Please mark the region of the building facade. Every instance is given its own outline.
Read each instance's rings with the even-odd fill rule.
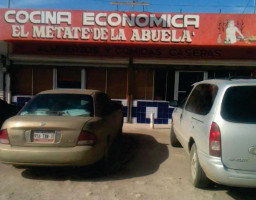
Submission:
[[[106,93],[114,100],[123,104],[125,121],[136,123],[150,123],[150,113],[154,113],[155,123],[160,124],[166,124],[170,123],[173,108],[168,105],[170,100],[182,100],[187,94],[194,82],[210,78],[226,78],[236,76],[254,76],[256,71],[256,19],[254,14],[191,14],[123,12],[47,10],[0,9],[0,97],[11,103],[24,104],[34,95],[44,90],[63,88],[80,88],[101,90]]]

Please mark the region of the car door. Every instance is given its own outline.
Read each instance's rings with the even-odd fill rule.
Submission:
[[[192,125],[193,127],[192,120],[192,113],[188,111],[184,108],[182,111],[180,118],[180,136],[179,140],[182,144],[182,145],[187,152],[188,150],[188,145],[189,139],[191,134],[194,134],[190,131],[192,131]]]
[[[184,99],[181,103],[180,102],[176,108],[175,108],[173,113],[172,115],[173,125],[174,131],[176,135],[176,136],[178,139],[182,136],[179,135],[183,134],[181,132],[181,122],[183,110],[185,105],[186,99]]]
[[[192,117],[194,108],[196,105],[197,98],[194,94],[195,87],[194,86],[190,93],[186,99],[186,100],[184,103],[182,111],[180,115],[180,133],[179,138],[178,138],[185,150],[188,151],[188,144],[191,133],[192,123]]]
[[[181,127],[183,138],[184,144],[187,148],[191,136],[198,145],[198,149],[203,150],[201,149],[206,149],[206,145],[208,140],[208,134],[210,126],[211,121],[212,113],[210,113],[213,104],[218,90],[217,86],[210,84],[203,83],[196,86],[191,93],[183,111],[181,123]]]

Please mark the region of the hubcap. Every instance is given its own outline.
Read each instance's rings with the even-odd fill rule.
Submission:
[[[195,179],[197,168],[197,159],[196,154],[194,151],[191,161],[191,173],[193,180]]]

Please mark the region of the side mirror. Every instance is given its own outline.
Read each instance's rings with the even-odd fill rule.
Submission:
[[[173,107],[177,107],[178,105],[178,101],[174,100],[170,101],[169,105]]]

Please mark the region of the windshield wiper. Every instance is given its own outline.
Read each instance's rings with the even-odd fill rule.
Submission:
[[[67,111],[47,111],[47,114],[59,116],[66,116],[64,115],[69,116],[70,116],[70,113]]]

